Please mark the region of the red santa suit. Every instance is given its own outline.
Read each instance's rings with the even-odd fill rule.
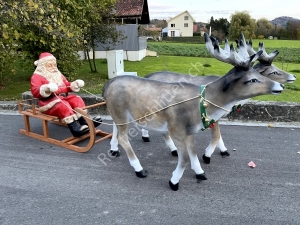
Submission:
[[[35,61],[35,64],[37,67],[33,74],[31,78],[31,92],[34,97],[39,99],[38,103],[39,105],[39,109],[44,113],[50,115],[57,116],[61,119],[68,124],[78,119],[79,115],[78,115],[72,110],[77,107],[81,108],[85,107],[85,104],[81,97],[73,94],[68,94],[68,92],[77,92],[81,89],[79,88],[84,86],[84,82],[81,80],[77,80],[73,82],[69,82],[56,68],[56,72],[50,72],[45,68],[46,63],[50,61],[55,62],[55,68],[56,66],[56,59],[52,54],[48,53],[41,53],[39,60]]]

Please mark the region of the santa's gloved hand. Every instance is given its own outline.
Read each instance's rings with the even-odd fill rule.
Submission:
[[[58,89],[58,88],[57,84],[53,83],[47,83],[49,84],[44,84],[40,86],[40,95],[43,97],[48,97],[53,93],[55,93]]]
[[[58,89],[58,85],[54,83],[50,83],[46,85],[45,90],[47,92],[51,92],[52,93],[57,91]]]
[[[57,91],[58,89],[58,85],[55,83],[50,83],[49,82],[48,87],[50,91],[51,93],[52,91],[52,93]]]
[[[85,84],[83,80],[79,79],[75,80],[75,81],[77,84],[79,88],[83,87]]]
[[[70,87],[73,92],[77,92],[81,89],[80,88],[84,86],[84,81],[79,79],[75,80],[75,81],[71,83]]]

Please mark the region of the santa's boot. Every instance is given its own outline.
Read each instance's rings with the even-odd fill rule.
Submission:
[[[74,120],[73,122],[67,124],[71,132],[74,137],[79,137],[89,132],[89,129],[87,125],[82,125],[81,127],[78,122]]]
[[[97,116],[92,119],[94,126],[94,127],[98,127],[102,122],[102,120],[100,116]],[[80,125],[88,125],[84,117],[82,115],[79,119],[78,117],[78,121]]]

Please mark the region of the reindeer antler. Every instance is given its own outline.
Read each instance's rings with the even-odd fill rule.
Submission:
[[[274,59],[279,53],[278,49],[268,55],[265,49],[264,44],[263,42],[259,42],[259,46],[258,50],[263,52],[257,60],[264,64],[268,64],[271,65]],[[249,42],[246,42],[245,38],[242,32],[241,34],[240,41],[247,45],[247,51],[250,55],[258,53],[253,49],[252,44],[252,39],[250,38]]]
[[[213,56],[220,61],[228,63],[236,67],[238,67],[248,69],[252,66],[254,61],[256,61],[258,57],[262,54],[262,51],[257,51],[254,55],[246,57],[242,57],[242,54],[239,55],[235,50],[233,44],[230,44],[229,51],[228,50],[228,43],[225,42],[225,47],[226,51],[221,48],[220,49],[219,43],[215,38],[211,37],[206,33],[205,34],[205,40],[206,46],[211,55]],[[212,42],[213,40],[214,44]]]
[[[237,44],[237,47],[239,56],[245,59],[249,58],[250,56],[247,50],[247,49],[246,45],[247,47],[245,40],[241,38],[240,40],[235,40]],[[252,53],[251,55],[253,55]]]

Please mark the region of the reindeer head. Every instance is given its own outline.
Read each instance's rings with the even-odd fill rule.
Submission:
[[[292,83],[296,80],[296,76],[285,71],[281,70],[278,68],[273,64],[272,63],[274,59],[279,53],[278,49],[269,54],[266,51],[263,42],[259,42],[259,46],[258,50],[263,52],[262,53],[257,60],[259,61],[254,67],[254,69],[260,73],[262,75],[269,78],[270,79],[277,81],[281,83]],[[242,32],[240,39],[241,40],[236,40],[239,52],[240,51],[247,52],[250,54],[254,54],[257,52],[253,49],[252,44],[252,40],[251,38],[247,43],[244,36]]]
[[[252,67],[254,62],[258,59],[263,52],[263,50],[258,51],[251,55],[244,49],[245,45],[241,40],[239,43],[239,53],[236,52],[232,43],[229,48],[226,40],[224,50],[220,48],[219,44],[217,40],[208,36],[208,34],[205,34],[206,47],[211,54],[213,56],[220,61],[228,63],[234,66],[227,74],[222,77],[222,87],[219,87],[218,90],[222,89],[224,93],[231,93],[226,95],[227,98],[231,98],[237,100],[241,100],[264,94],[279,94],[283,89],[283,85],[277,82],[275,82],[265,77],[260,74]]]

